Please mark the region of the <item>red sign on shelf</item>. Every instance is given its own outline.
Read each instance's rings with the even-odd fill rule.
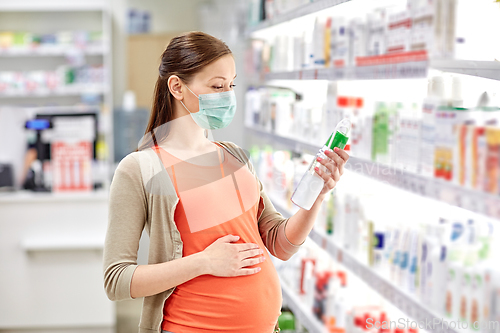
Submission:
[[[91,173],[91,164],[93,156],[93,147],[91,142],[87,141],[80,141],[72,143],[61,141],[54,141],[51,145],[51,158],[53,162],[53,192],[72,191],[89,191],[92,189]]]
[[[380,55],[376,56],[358,57],[356,59],[356,66],[369,66],[390,64],[399,63],[419,61],[423,61],[428,60],[427,50],[418,50],[420,51],[401,52],[392,54]]]

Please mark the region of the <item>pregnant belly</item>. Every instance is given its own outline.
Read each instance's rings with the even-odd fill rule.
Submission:
[[[178,286],[173,293],[166,301],[164,311],[164,321],[162,326],[164,330],[175,332],[208,332],[271,333],[280,314],[282,299],[280,283],[276,270],[266,252],[266,261],[258,265],[263,269],[258,273],[246,276],[230,277],[217,277],[210,275],[203,275]]]

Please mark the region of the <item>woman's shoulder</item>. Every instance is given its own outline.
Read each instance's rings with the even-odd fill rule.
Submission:
[[[146,150],[135,151],[128,154],[120,160],[115,170],[125,171],[138,172],[143,168],[145,163],[150,163],[154,160],[151,159],[151,153],[155,152],[151,149],[144,149]]]
[[[175,195],[175,190],[170,183],[170,179],[163,166],[160,160],[153,149],[148,148],[144,150],[129,153],[118,163],[115,173],[119,173],[123,177],[125,173],[129,179],[137,183],[142,183],[147,193],[165,195]]]
[[[242,148],[233,142],[229,141],[214,141],[214,142],[222,145],[228,149],[232,154],[237,156],[240,160],[241,161],[246,164],[248,162],[249,158],[249,154]]]

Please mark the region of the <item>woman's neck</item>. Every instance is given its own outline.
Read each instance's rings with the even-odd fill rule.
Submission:
[[[160,146],[173,147],[178,150],[202,151],[207,149],[207,144],[210,140],[205,137],[205,130],[195,123],[189,113],[181,114],[177,109],[175,113],[177,116],[167,124],[161,126],[169,126],[168,134],[166,138],[159,144]]]

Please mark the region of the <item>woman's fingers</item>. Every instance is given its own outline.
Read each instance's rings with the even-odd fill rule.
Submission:
[[[340,179],[340,173],[339,168],[335,168],[334,172],[332,173],[332,177],[335,182],[335,183],[339,181]]]
[[[328,150],[324,152],[328,157],[334,161],[336,166],[340,169],[338,170],[342,172],[343,166],[345,163],[345,162],[342,157],[335,152],[333,152]]]
[[[241,261],[241,267],[245,267],[255,265],[260,263],[266,260],[265,256],[261,256],[257,258],[246,259]]]
[[[248,250],[240,252],[239,251],[239,255],[241,259],[242,260],[243,260],[247,258],[253,257],[258,255],[264,253],[262,249],[251,249],[253,250]]]
[[[257,268],[240,269],[236,275],[233,276],[239,276],[250,275],[258,273],[261,269],[260,267],[255,267]]]
[[[324,180],[326,186],[331,189],[332,188],[336,185],[335,181],[331,173],[327,173],[318,168],[319,169],[315,170],[318,175]],[[335,169],[337,169],[336,167]],[[332,183],[333,181],[333,185]],[[337,171],[338,173],[338,170]]]
[[[345,150],[341,149],[336,147],[334,150],[334,152],[338,154],[345,162],[347,162],[349,158],[349,156]]]
[[[342,159],[342,161],[338,161],[337,164],[339,167],[340,174],[341,176],[344,172],[344,167],[347,162],[349,158],[349,155],[343,150],[339,148],[335,148],[335,151],[331,154],[335,154]]]
[[[329,190],[333,189],[337,183],[337,182],[340,178],[339,170],[336,166],[333,172],[334,173],[327,173],[320,169],[315,170],[318,175],[325,181],[325,187]]]
[[[336,168],[336,162],[328,158],[324,159],[320,159],[319,162],[320,163],[326,167],[330,172],[331,173],[333,173]]]
[[[238,243],[234,244],[230,244],[238,250],[238,252],[243,252],[256,250],[260,250],[260,248],[258,244],[252,243]]]

